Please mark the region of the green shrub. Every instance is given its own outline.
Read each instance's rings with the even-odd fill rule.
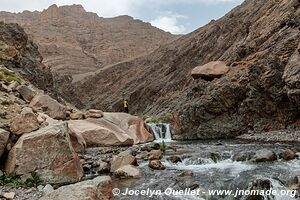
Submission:
[[[36,172],[32,172],[31,174],[31,178],[26,179],[28,180],[23,181],[20,177],[16,176],[12,176],[4,174],[1,176],[0,177],[0,186],[4,186],[16,188],[16,187],[25,186],[32,187],[36,187],[41,184],[42,181],[41,180],[39,176]]]
[[[155,116],[149,117],[146,119],[145,120],[146,123],[170,123],[172,120],[172,114],[168,113],[164,114],[160,116]]]
[[[166,145],[164,141],[163,140],[161,144],[160,142],[160,150],[163,152],[165,152],[166,148]]]
[[[20,77],[13,73],[3,68],[0,68],[0,80],[5,82],[6,83],[11,83],[9,82],[15,81],[19,83],[20,85],[22,81],[22,79]]]
[[[36,173],[38,172],[33,171],[31,174],[32,178],[30,178],[25,181],[25,185],[29,186],[33,186],[36,187],[41,184],[42,181],[41,180],[38,174]]]

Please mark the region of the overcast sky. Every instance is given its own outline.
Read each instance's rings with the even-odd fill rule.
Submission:
[[[37,10],[41,11],[53,4],[61,5],[82,4],[87,11],[94,12],[103,17],[112,17],[120,15],[129,15],[135,18],[148,22],[157,27],[175,34],[184,34],[192,31],[204,25],[213,19],[217,19],[225,14],[233,8],[243,2],[243,0],[0,0],[0,11],[20,12],[24,10],[28,10],[32,11]]]

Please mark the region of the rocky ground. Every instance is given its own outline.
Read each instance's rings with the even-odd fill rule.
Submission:
[[[293,143],[300,143],[300,132],[297,130],[277,130],[279,131],[262,132],[264,133],[254,134],[256,133],[250,134],[244,134],[240,136],[237,137],[237,138],[246,140],[264,142],[274,142]]]

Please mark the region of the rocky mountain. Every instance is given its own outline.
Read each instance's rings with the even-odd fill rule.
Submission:
[[[299,81],[300,4],[299,0],[246,0],[243,4],[237,7],[219,20],[213,20],[205,26],[195,31],[161,47],[148,55],[112,66],[99,72],[74,88],[70,90],[74,96],[79,97],[72,103],[109,110],[116,110],[123,96],[129,98],[131,112],[147,114],[158,114],[164,112],[172,112],[176,119],[176,132],[179,138],[195,139],[200,138],[223,138],[232,137],[249,132],[259,132],[287,128],[297,124],[299,117]],[[199,65],[203,65],[213,61],[223,61],[230,69],[226,75],[212,80],[196,79],[191,78],[191,70]]]
[[[137,57],[150,52],[156,48],[172,40],[176,37],[172,35],[141,21],[128,16],[121,16],[113,18],[106,18],[98,17],[97,14],[85,11],[81,5],[63,6],[59,7],[54,4],[47,9],[41,12],[36,11],[34,12],[25,11],[21,13],[16,13],[0,12],[0,20],[9,23],[17,23],[22,26],[29,35],[35,40],[44,59],[43,62],[46,66],[50,67],[53,72],[57,72],[60,75],[74,75],[74,81],[79,80],[93,72],[107,66],[123,61]]]

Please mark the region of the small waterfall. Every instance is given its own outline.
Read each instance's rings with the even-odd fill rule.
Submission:
[[[160,142],[164,141],[165,142],[171,142],[172,140],[172,135],[170,127],[171,126],[167,123],[148,123],[148,125],[151,129],[156,141]]]

